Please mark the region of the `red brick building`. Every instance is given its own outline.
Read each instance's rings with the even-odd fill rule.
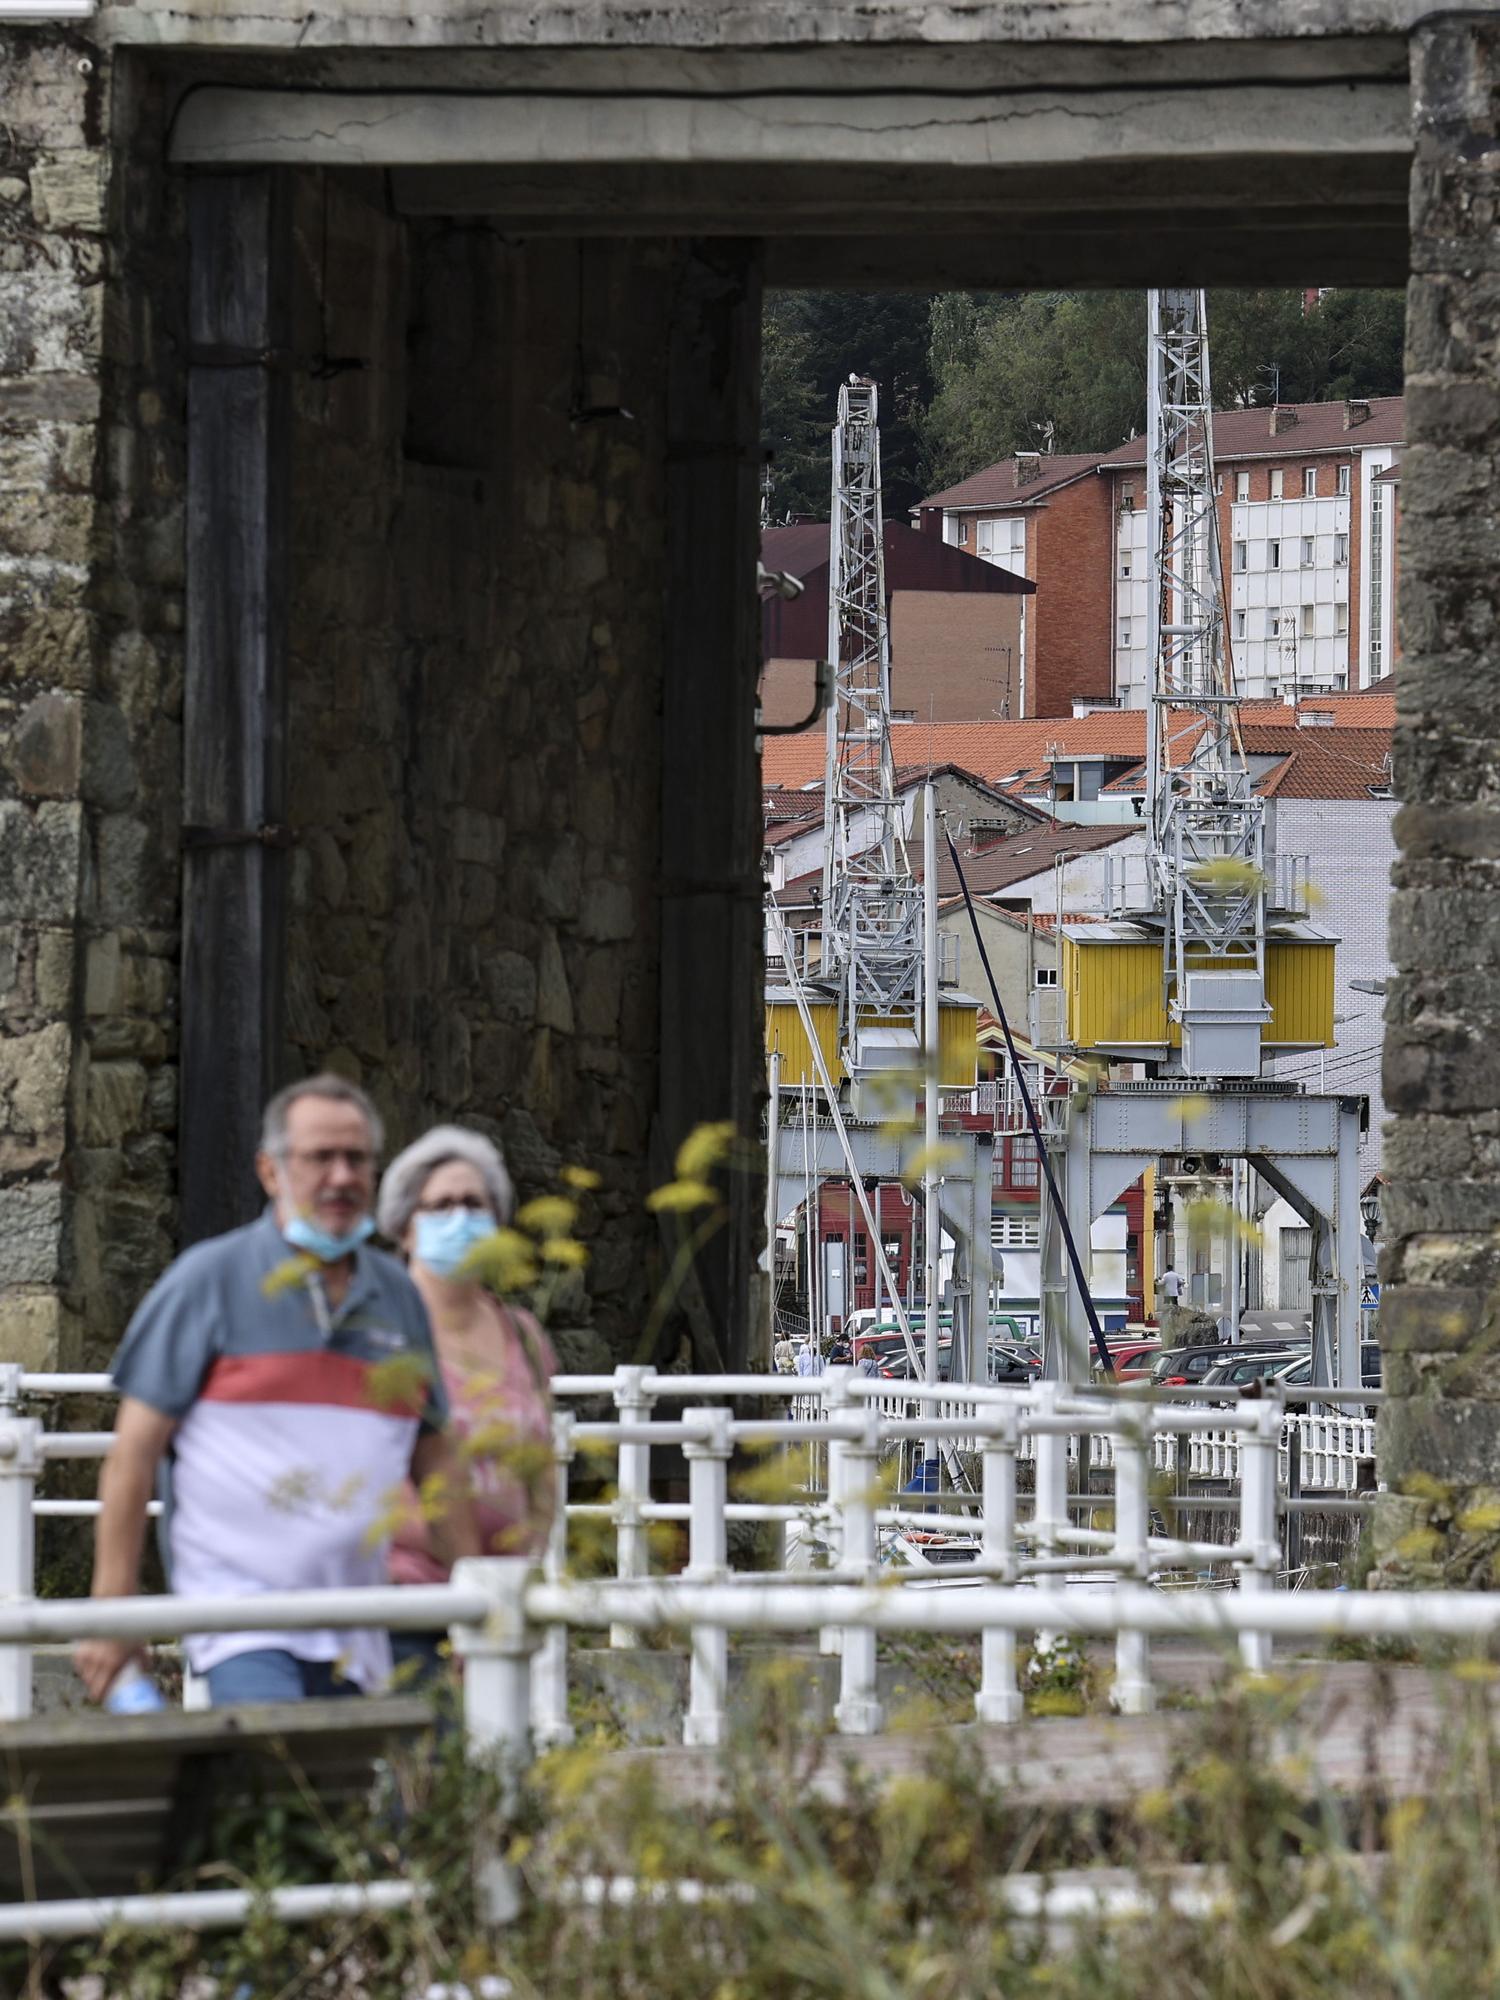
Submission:
[[[1220,539],[1233,655],[1239,684],[1252,701],[1366,688],[1388,675],[1397,656],[1395,530],[1399,486],[1394,479],[1405,424],[1401,397],[1218,412],[1214,420]],[[1143,705],[1146,685],[1147,540],[1144,439],[1135,438],[1104,454],[1018,455],[920,503],[922,527],[986,560],[1021,567],[1039,588],[1028,615],[1023,652],[1024,715],[1066,715],[1076,701],[1117,701],[1123,708]]]
[[[917,513],[924,534],[1024,575],[1037,589],[1025,610],[1017,717],[1067,715],[1075,699],[1111,700],[1114,690],[1108,640],[1111,603],[1112,517],[1107,483],[1099,476],[1100,457],[1096,454],[1019,454],[922,503]]]

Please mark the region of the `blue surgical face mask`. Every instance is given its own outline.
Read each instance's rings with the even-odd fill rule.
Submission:
[[[289,1244],[308,1253],[322,1263],[334,1263],[348,1256],[374,1233],[374,1219],[368,1215],[361,1216],[346,1234],[338,1236],[322,1228],[305,1215],[295,1214],[282,1228],[281,1234]]]
[[[492,1213],[456,1207],[448,1210],[418,1213],[413,1256],[437,1276],[448,1279],[458,1271],[474,1248],[496,1232],[497,1224]]]

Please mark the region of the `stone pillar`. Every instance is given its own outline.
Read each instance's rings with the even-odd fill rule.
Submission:
[[[1391,1493],[1376,1530],[1379,1576],[1390,1583],[1500,1585],[1500,881],[1500,678],[1500,568],[1496,565],[1500,435],[1500,21],[1448,19],[1422,27],[1412,42],[1415,138],[1401,589],[1402,646],[1396,747],[1398,860],[1390,946],[1397,973],[1387,1005],[1383,1092],[1389,1110],[1387,1232],[1380,1331],[1391,1398],[1380,1418],[1380,1468]]]
[[[62,1176],[63,1157],[87,1118],[87,1060],[75,1039],[74,1020],[83,1000],[79,907],[89,860],[83,781],[85,715],[94,676],[94,630],[86,595],[96,531],[95,470],[100,430],[101,256],[106,178],[103,153],[88,137],[97,126],[99,81],[82,44],[26,30],[0,39],[0,94],[7,108],[0,148],[0,456],[0,1358],[43,1367],[75,1353],[77,1320],[69,1310],[72,1204]]]

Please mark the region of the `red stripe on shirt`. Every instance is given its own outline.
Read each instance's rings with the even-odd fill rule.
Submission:
[[[371,1410],[390,1415],[420,1416],[426,1407],[431,1384],[427,1369],[419,1355],[397,1356],[392,1362],[373,1363],[353,1356],[320,1350],[221,1357],[211,1368],[200,1391],[200,1400],[261,1405],[292,1404]]]

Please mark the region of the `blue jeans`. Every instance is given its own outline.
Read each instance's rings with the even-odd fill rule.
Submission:
[[[338,1673],[334,1661],[300,1659],[288,1651],[270,1648],[239,1653],[209,1668],[206,1675],[212,1707],[253,1703],[269,1703],[356,1696],[363,1692],[357,1684]]]

